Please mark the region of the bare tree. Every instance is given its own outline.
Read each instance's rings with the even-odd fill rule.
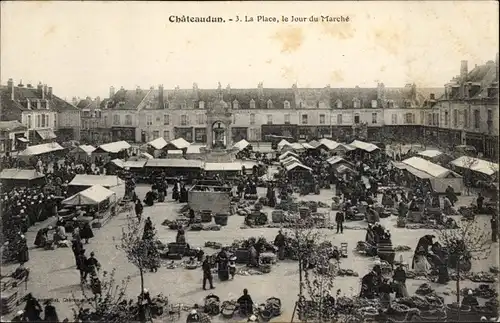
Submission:
[[[115,268],[109,273],[104,270],[102,279],[100,282],[101,293],[96,295],[93,291],[91,295],[88,290],[82,285],[82,296],[78,297],[72,296],[76,308],[72,308],[75,321],[85,318],[89,321],[105,321],[118,323],[121,322],[126,322],[130,320],[126,304],[126,300],[125,296],[130,277],[127,277],[118,283],[115,278]]]
[[[474,174],[472,169],[477,163],[477,159],[474,158],[469,156],[463,156],[462,160],[462,164],[461,166],[464,170],[463,174],[463,178],[464,184],[466,188],[466,193],[467,195],[471,195],[471,190],[473,186],[474,188],[473,174]]]
[[[144,289],[144,270],[150,267],[151,262],[156,260],[151,258],[156,254],[155,235],[156,234],[154,230],[145,238],[142,233],[140,224],[136,220],[131,217],[127,217],[127,225],[126,229],[122,229],[122,236],[119,245],[116,245],[117,249],[124,251],[129,262],[135,265],[139,270],[141,282],[141,294]]]
[[[441,230],[436,230],[438,239],[447,252],[448,258],[448,266],[456,270],[457,278],[456,288],[457,296],[457,303],[460,304],[460,284],[461,274],[470,271],[473,260],[478,261],[488,259],[492,248],[491,242],[486,224],[481,225],[475,221],[463,221],[459,225],[457,229]]]

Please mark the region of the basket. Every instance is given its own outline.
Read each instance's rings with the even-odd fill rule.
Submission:
[[[278,210],[276,211],[272,211],[272,222],[275,223],[280,223],[284,222],[284,212],[282,210]]]
[[[271,271],[272,265],[270,264],[260,264],[259,266],[259,270],[263,273],[270,273]]]
[[[207,223],[212,221],[212,211],[208,210],[202,210],[200,214],[202,222]]]
[[[309,208],[303,207],[298,208],[299,212],[301,218],[306,218],[306,217],[310,216],[311,210]]]
[[[216,224],[222,226],[226,226],[228,223],[228,215],[226,214],[216,214],[214,218]]]
[[[254,206],[254,210],[258,211],[262,210],[263,206],[261,203],[255,203]]]
[[[233,317],[236,310],[236,305],[226,302],[224,302],[221,307],[221,314],[224,318],[229,319]]]
[[[317,203],[313,201],[314,202],[310,202],[309,207],[310,211],[313,212],[317,212],[318,208],[318,204]]]

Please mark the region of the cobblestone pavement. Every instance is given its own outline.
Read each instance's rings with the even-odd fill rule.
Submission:
[[[72,252],[69,248],[50,251],[36,249],[30,250],[30,259],[27,265],[31,270],[31,274],[28,289],[38,298],[54,298],[60,300],[56,305],[60,318],[72,318],[73,297],[80,297],[79,273],[76,268]],[[213,292],[223,300],[238,298],[243,288],[247,288],[255,302],[263,302],[268,298],[274,296],[282,300],[283,315],[275,321],[290,321],[298,292],[298,267],[296,262],[286,261],[273,266],[271,273],[257,276],[236,276],[233,281],[220,282],[214,276],[216,288]],[[132,264],[128,263],[122,252],[116,249],[116,241],[121,235],[121,231],[127,224],[127,214],[119,214],[100,229],[94,229],[95,236],[85,248],[88,254],[93,250],[105,270],[117,269],[116,279],[132,276],[127,292],[132,299],[140,293],[140,279],[138,271]],[[158,272],[145,274],[145,286],[154,295],[162,293],[168,297],[171,303],[181,303],[191,305],[195,303],[203,304],[203,299],[210,292],[201,290],[202,270],[167,269],[164,265]],[[233,240],[262,235],[273,241],[278,229],[240,229],[244,218],[236,215],[230,217],[227,226],[218,231],[186,232],[187,241],[193,247],[202,247],[206,241],[215,241],[229,245]],[[365,230],[345,230],[343,234],[337,234],[332,230],[324,229],[324,236],[336,246],[343,242],[348,242],[349,256],[341,262],[341,268],[354,270],[363,276],[373,264],[373,259],[359,256],[352,252],[358,240],[365,240]],[[158,237],[162,242],[167,243],[175,240],[176,232],[162,226],[161,222],[167,218],[174,219],[181,205],[171,201],[144,208],[144,217],[150,217],[156,227]],[[394,245],[407,245],[414,248],[419,238],[425,234],[433,234],[432,230],[408,230],[395,227],[396,217],[382,219],[382,224],[391,230]],[[347,296],[359,293],[359,278],[351,277],[337,277],[335,285],[335,290],[340,288]],[[493,252],[489,260],[474,264],[474,271],[486,270],[494,263],[498,263],[498,252]],[[333,192],[325,190],[321,194],[302,197],[302,199],[329,202]],[[446,286],[432,285],[442,292],[449,291],[448,301],[454,299],[452,292],[455,288],[455,283],[451,282]],[[408,289],[411,294],[423,281],[408,280]],[[407,262],[411,264],[412,251],[396,254],[396,260],[402,255]],[[28,243],[33,244],[37,227],[27,233]],[[469,205],[473,197],[461,197],[458,205]],[[144,197],[148,186],[139,186],[137,190],[139,197]],[[2,273],[11,272],[15,265],[2,266]],[[364,222],[353,222],[347,224],[365,226]],[[476,284],[464,281],[463,286],[472,286]],[[486,216],[477,221],[487,221]],[[204,252],[215,253],[210,248]],[[329,218],[335,218],[332,211]]]

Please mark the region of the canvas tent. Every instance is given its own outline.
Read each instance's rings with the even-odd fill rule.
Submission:
[[[115,154],[131,148],[130,144],[129,144],[125,141],[116,141],[118,142],[114,142],[101,145],[93,152],[96,153],[113,153]]]
[[[157,150],[160,150],[166,147],[168,143],[167,142],[163,137],[161,137],[156,139],[155,139],[149,142],[148,141],[148,145]]]
[[[240,151],[250,146],[250,143],[244,139],[242,139],[233,145],[233,148],[238,149],[236,150]]]
[[[283,139],[277,144],[278,151],[281,151],[282,150],[284,146],[291,145],[287,140]]]
[[[291,171],[297,169],[305,170],[308,171],[312,171],[312,169],[300,163],[295,162],[290,164],[284,167],[287,171]]]
[[[399,167],[403,167],[410,173],[416,177],[429,180],[434,190],[439,193],[444,193],[446,189],[449,185],[452,186],[456,193],[461,194],[463,187],[462,177],[458,174],[449,169],[443,167],[419,157],[412,157],[405,160],[403,160]]]
[[[82,205],[98,205],[108,199],[111,203],[116,202],[116,193],[99,185],[94,185],[87,189],[73,195],[62,201],[62,204],[67,205],[71,205],[75,206]]]
[[[42,184],[45,180],[44,174],[38,172],[34,169],[5,169],[0,172],[0,179],[2,184],[8,187],[13,186],[26,186]]]
[[[74,147],[70,152],[71,155],[77,160],[82,160],[86,161],[91,159],[92,151],[93,153],[96,149],[96,148],[90,145],[79,145],[81,146]]]
[[[297,154],[291,151],[288,151],[282,154],[278,157],[279,160],[283,160],[291,156],[292,156],[298,159],[299,158],[301,158]]]
[[[364,142],[362,141],[355,140],[350,144],[349,145],[357,149],[359,149],[370,153],[380,149],[379,147],[373,144]]]
[[[302,162],[298,159],[293,156],[289,156],[289,157],[284,159],[280,161],[285,167],[290,164],[294,163],[298,163],[302,164]]]
[[[231,163],[205,163],[204,168],[205,171],[210,172],[240,172],[242,169],[242,164],[238,162],[233,162]]]
[[[34,156],[43,154],[48,153],[64,150],[64,148],[57,143],[53,142],[49,143],[48,143],[37,145],[27,147],[27,148],[19,153],[18,156]]]
[[[182,138],[178,138],[169,142],[166,147],[169,150],[180,150],[187,149],[190,145],[191,144],[184,139]]]
[[[487,176],[493,176],[498,173],[499,169],[499,164],[480,159],[468,156],[462,156],[454,160],[450,163],[455,166],[460,168],[469,169],[473,171],[478,172]]]

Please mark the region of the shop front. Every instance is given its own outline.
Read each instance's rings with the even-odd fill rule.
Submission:
[[[275,135],[273,136],[293,137],[296,141],[298,138],[298,126],[296,125],[288,124],[274,125],[276,124],[270,125],[266,124],[261,126],[261,135],[262,141],[267,141],[265,136]]]
[[[202,127],[194,129],[195,133],[194,143],[201,143],[205,144],[207,140],[206,129],[206,127]]]
[[[182,138],[189,142],[193,142],[193,127],[175,127],[174,130],[175,138]]]
[[[130,127],[112,127],[111,132],[112,142],[119,141],[135,142],[135,136],[136,128]]]
[[[235,143],[244,139],[247,140],[248,140],[248,128],[246,127],[232,127],[231,129],[232,135],[232,139],[234,143]]]
[[[489,136],[485,136],[485,142],[484,157],[497,160],[499,156],[498,152],[499,138],[498,136],[491,136],[487,135]]]
[[[53,142],[57,137],[53,130],[50,127],[46,129],[30,130],[30,132],[29,136],[31,145],[36,145],[46,143]]]

